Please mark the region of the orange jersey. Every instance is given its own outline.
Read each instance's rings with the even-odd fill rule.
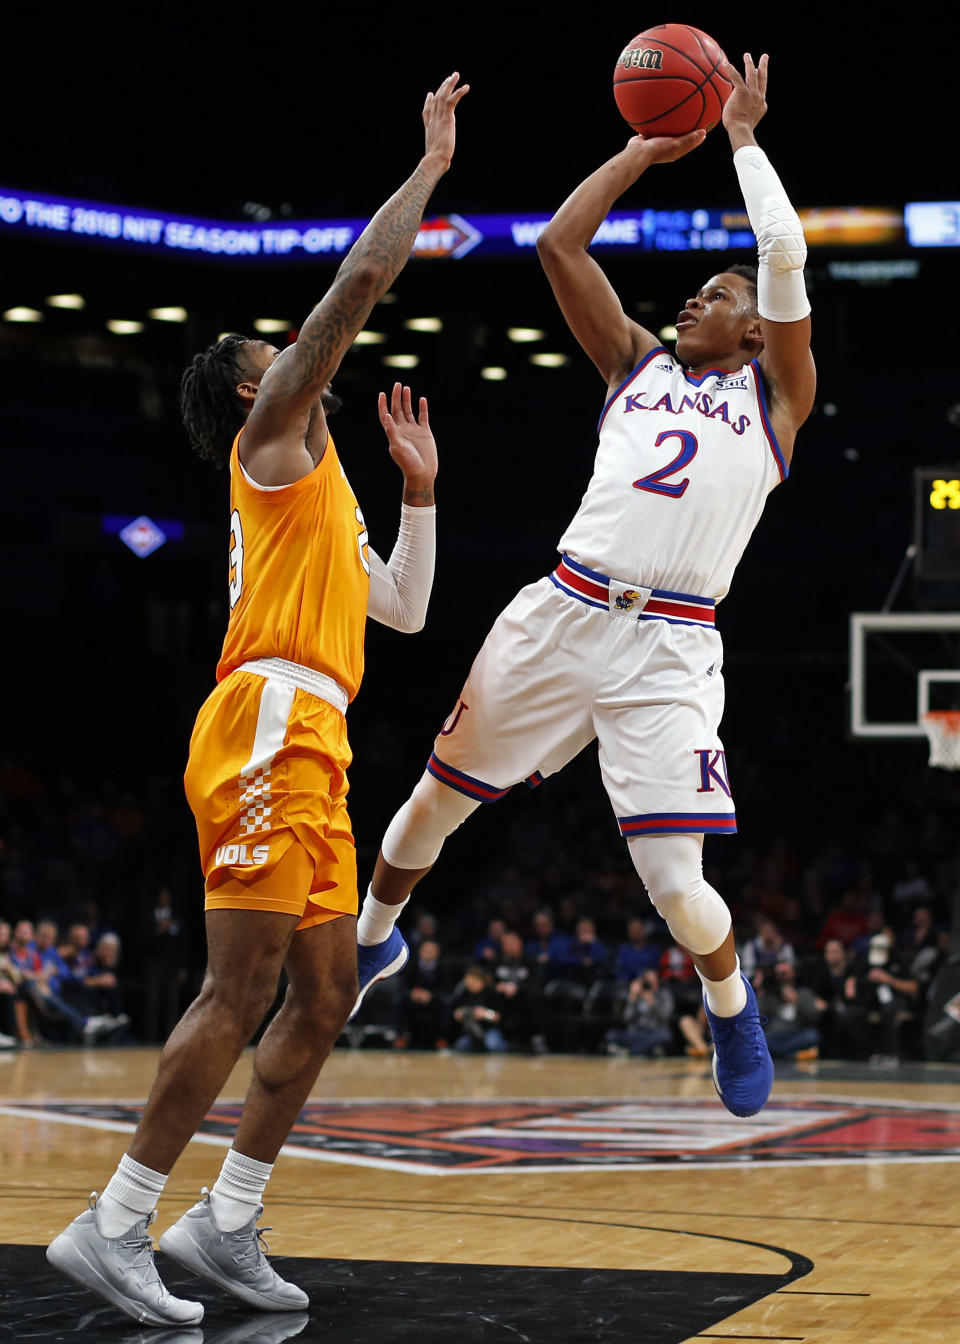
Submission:
[[[258,487],[244,471],[239,458],[239,433],[231,451],[231,521],[229,587],[231,610],[223,648],[216,675],[218,683],[247,660],[276,657],[322,672],[343,687],[351,700],[357,692],[363,672],[363,645],[369,586],[369,564],[366,552],[367,534],[360,509],[341,465],[331,436],[321,461],[310,474],[286,486]]]

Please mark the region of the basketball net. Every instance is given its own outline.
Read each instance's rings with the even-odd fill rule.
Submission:
[[[930,745],[929,766],[950,770],[960,770],[960,711],[931,711],[923,715],[922,722]]]

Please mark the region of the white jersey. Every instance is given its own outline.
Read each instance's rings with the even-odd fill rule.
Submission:
[[[770,424],[762,375],[756,359],[735,372],[712,370],[694,377],[662,346],[651,351],[607,400],[599,423],[599,444],[592,477],[577,512],[560,541],[559,549],[590,569],[612,577],[658,589],[719,600],[728,592],[734,570],[760,517],[769,492],[787,475],[787,468]]]

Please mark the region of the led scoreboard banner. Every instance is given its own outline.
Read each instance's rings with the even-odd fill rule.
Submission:
[[[365,227],[367,219],[270,220],[265,222],[216,220],[0,188],[0,234],[33,235],[84,244],[96,244],[130,252],[217,257],[256,261],[337,258],[345,254]],[[593,247],[611,252],[664,252],[754,250],[755,239],[743,208],[731,210],[698,208],[689,210],[612,211],[593,238]],[[447,215],[425,219],[417,235],[412,255],[425,258],[500,257],[530,254],[551,215],[547,213]],[[833,207],[799,211],[810,246],[869,246],[904,243],[904,210],[896,208]],[[941,210],[946,221],[958,207],[941,204],[906,209]]]

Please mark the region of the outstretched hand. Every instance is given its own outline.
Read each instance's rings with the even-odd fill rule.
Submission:
[[[722,120],[729,133],[734,127],[746,128],[752,131],[767,111],[766,96],[769,57],[766,53],[761,56],[759,64],[755,66],[751,55],[747,52],[744,56],[744,76],[728,61],[723,67],[723,73],[732,81],[734,88],[723,107]]]
[[[411,388],[395,382],[388,407],[387,395],[382,391],[378,398],[379,417],[388,441],[390,455],[404,473],[404,502],[428,502],[422,499],[414,500],[408,497],[408,493],[430,492],[438,470],[438,459],[436,446],[429,424],[427,399],[421,396],[418,405],[418,414],[414,416]]]
[[[707,131],[700,129],[681,136],[661,136],[648,138],[638,133],[627,142],[627,150],[643,149],[645,165],[672,162],[686,155],[703,143]]]
[[[459,73],[455,72],[443,81],[436,93],[427,93],[422,114],[425,130],[425,155],[436,155],[445,161],[445,167],[449,167],[455,149],[455,108],[469,89],[468,83],[458,87]]]

